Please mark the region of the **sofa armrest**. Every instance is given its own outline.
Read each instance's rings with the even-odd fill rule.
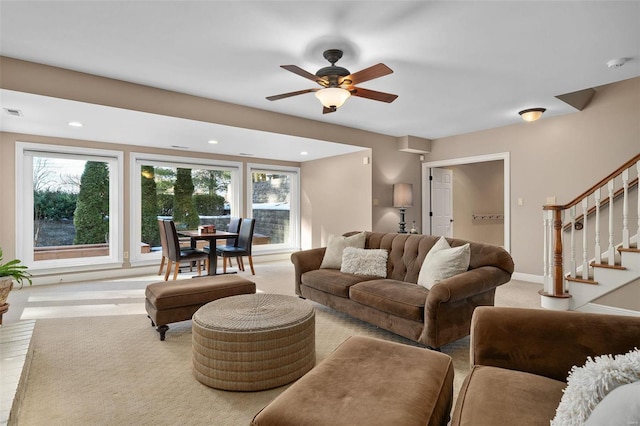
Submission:
[[[492,266],[484,266],[479,268],[473,269],[441,281],[434,285],[429,292],[426,302],[427,310],[435,312],[439,304],[444,303],[459,301],[478,294],[486,292],[509,281],[511,277],[511,274],[499,268]]]
[[[301,295],[300,291],[301,275],[306,272],[319,269],[323,259],[326,247],[318,248],[300,251],[292,253],[291,260],[294,266],[295,276],[295,291],[297,295]]]
[[[572,366],[585,364],[587,357],[593,357],[605,354],[621,354],[640,346],[640,317],[587,313],[571,311],[552,311],[548,310],[498,307],[479,307],[474,310],[471,329],[470,365],[486,365],[527,372],[548,377],[553,379],[565,381]]]

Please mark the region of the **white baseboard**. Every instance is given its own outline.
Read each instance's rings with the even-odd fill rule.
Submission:
[[[617,315],[636,316],[640,316],[640,311],[637,311],[621,308],[598,304],[592,303],[588,303],[580,307],[576,311],[593,313],[597,313]]]
[[[539,275],[528,274],[515,272],[512,275],[512,279],[529,282],[540,284],[544,284],[544,277]]]

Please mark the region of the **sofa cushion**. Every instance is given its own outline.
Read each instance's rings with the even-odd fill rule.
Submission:
[[[301,283],[309,287],[334,295],[346,298],[349,298],[349,288],[353,285],[368,280],[374,279],[375,277],[342,273],[338,270],[332,269],[319,269],[306,272],[301,276]]]
[[[379,277],[386,278],[387,274],[387,265],[388,251],[381,249],[363,249],[352,247],[345,247],[343,254],[342,265],[339,271],[346,273]]]
[[[364,231],[354,235],[346,236],[341,236],[331,235],[329,236],[327,245],[320,268],[340,269],[342,261],[343,252],[346,247],[364,248],[365,246],[366,233]]]
[[[451,426],[474,425],[507,425],[548,426],[561,399],[566,383],[545,377],[519,371],[487,366],[474,366],[464,382],[458,395],[452,419]]]
[[[412,283],[408,283],[389,279],[376,279],[355,284],[349,288],[349,295],[352,300],[362,304],[393,315],[412,320],[422,322],[424,317],[424,308],[428,293],[425,288]]]
[[[470,244],[468,243],[458,247],[451,248],[445,237],[441,237],[428,253],[424,260],[420,270],[417,283],[422,286],[431,289],[433,285],[442,280],[464,272],[468,270],[470,258]]]

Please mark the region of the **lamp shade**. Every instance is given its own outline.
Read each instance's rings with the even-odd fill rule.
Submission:
[[[413,206],[413,197],[412,184],[406,183],[399,183],[393,185],[393,207],[402,208],[409,207]]]
[[[523,110],[519,112],[524,121],[531,122],[538,120],[543,114],[546,110],[545,108],[533,108],[529,109]]]
[[[333,107],[337,108],[343,105],[346,100],[352,95],[348,90],[340,88],[325,88],[316,92],[315,96],[320,100],[324,107],[329,108]]]

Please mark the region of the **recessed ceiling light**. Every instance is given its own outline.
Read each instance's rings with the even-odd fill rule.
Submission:
[[[299,154],[302,155],[308,155],[308,152],[304,151],[303,151]]]
[[[614,58],[616,59],[612,59],[607,62],[607,66],[610,68],[617,68],[621,67],[627,62],[627,58]]]
[[[216,140],[212,140],[214,139],[210,140],[207,142],[210,144],[218,144],[218,141]]]
[[[83,127],[83,123],[82,123],[78,121],[70,121],[72,122],[68,122],[68,125],[72,127]]]

